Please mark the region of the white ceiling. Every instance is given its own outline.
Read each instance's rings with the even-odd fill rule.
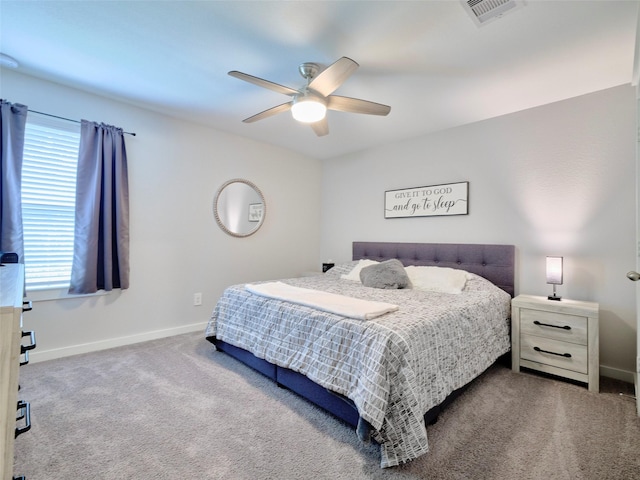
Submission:
[[[208,125],[217,129],[278,145],[315,158],[324,159],[621,85],[632,83],[639,1],[528,0],[525,6],[478,28],[458,0],[424,1],[48,1],[0,0],[0,52],[14,57],[20,64],[18,71]],[[227,76],[229,70],[237,70],[297,89],[305,83],[296,69],[301,62],[315,62],[328,65],[345,55],[360,63],[360,68],[334,93],[391,105],[391,113],[385,117],[328,112],[330,135],[318,138],[308,126],[296,123],[288,112],[251,124],[243,124],[241,120],[291,98]],[[136,125],[119,125],[135,132]]]

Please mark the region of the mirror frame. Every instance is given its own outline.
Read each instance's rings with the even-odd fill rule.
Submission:
[[[260,189],[252,182],[248,180],[240,178],[235,178],[225,182],[224,184],[219,187],[214,198],[213,205],[213,211],[215,219],[219,227],[226,233],[234,237],[242,238],[252,235],[258,231],[263,224],[266,216],[267,206],[264,196]],[[262,201],[263,207],[263,214],[261,219],[257,224],[254,229],[247,233],[238,233],[231,230],[224,224],[218,213],[218,202],[220,196],[226,187],[235,183],[242,183],[252,188],[259,196]]]

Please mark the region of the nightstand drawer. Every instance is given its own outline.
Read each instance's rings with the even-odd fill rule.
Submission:
[[[522,334],[526,334],[540,336],[547,338],[570,342],[582,345],[587,345],[588,341],[588,337],[587,318],[580,316],[522,308],[520,311],[520,330]]]
[[[588,355],[587,346],[536,336],[521,334],[520,339],[520,358],[531,361],[553,366],[564,369],[586,374],[588,373]]]

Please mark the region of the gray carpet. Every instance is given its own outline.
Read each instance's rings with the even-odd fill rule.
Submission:
[[[591,394],[584,387],[530,374],[516,374],[501,366],[493,366],[442,414],[438,422],[428,428],[431,452],[400,468],[380,469],[378,447],[361,444],[351,428],[222,353],[215,352],[200,332],[26,366],[21,369],[21,396],[32,403],[32,430],[16,439],[16,474],[27,475],[27,480],[98,479],[482,479],[640,479],[640,421],[635,415],[635,401],[618,393],[623,389],[630,393],[628,384],[603,381],[603,393]]]

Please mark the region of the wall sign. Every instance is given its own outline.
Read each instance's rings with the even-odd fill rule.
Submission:
[[[419,217],[426,216],[468,215],[468,191],[469,181],[457,183],[419,187],[408,189],[385,191],[385,218]]]

